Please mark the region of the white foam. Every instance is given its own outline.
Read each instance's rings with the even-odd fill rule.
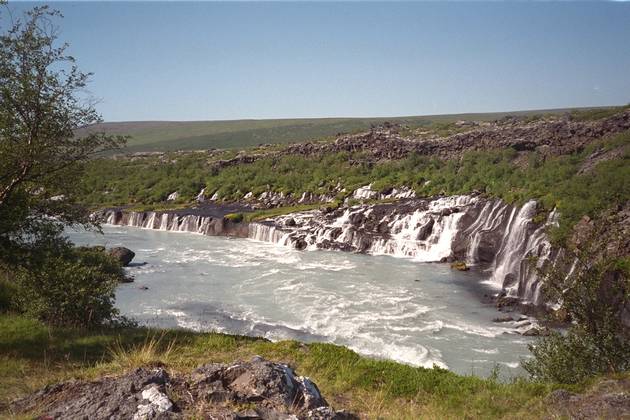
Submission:
[[[498,354],[499,352],[498,348],[486,349],[480,349],[472,348],[472,351],[479,353],[488,354]]]

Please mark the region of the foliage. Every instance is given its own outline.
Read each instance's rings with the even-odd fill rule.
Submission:
[[[534,358],[523,363],[524,368],[536,379],[567,383],[575,383],[597,374],[622,372],[630,369],[630,328],[624,325],[622,320],[623,312],[630,299],[630,259],[627,257],[619,259],[609,257],[597,258],[593,248],[568,254],[565,263],[560,265],[566,268],[570,262],[573,266],[568,277],[565,270],[554,269],[548,274],[545,283],[545,292],[550,298],[562,302],[562,308],[573,322],[566,334],[555,333],[541,339],[535,344],[529,346]]]
[[[119,136],[110,136],[94,130],[87,130],[80,136],[74,135],[77,128],[100,122],[100,117],[88,99],[82,96],[90,75],[78,70],[74,58],[66,53],[67,44],[59,44],[54,20],[61,17],[60,13],[41,6],[33,9],[20,18],[12,19],[11,27],[1,28],[0,37],[0,270],[4,277],[4,305],[54,324],[67,324],[85,327],[111,321],[117,315],[113,305],[113,290],[121,274],[120,267],[101,251],[72,249],[62,235],[64,226],[70,224],[93,226],[88,210],[76,202],[76,182],[68,182],[82,175],[83,163],[97,154],[121,146],[125,139]]]
[[[27,268],[21,267],[10,277],[15,288],[12,298],[14,309],[53,325],[69,325],[77,327],[92,327],[105,324],[110,324],[118,319],[118,311],[114,307],[114,292],[117,285],[124,275],[119,262],[100,249],[80,248],[76,249],[68,247],[61,252],[56,251],[46,254],[37,264]]]
[[[76,223],[89,224],[88,213],[73,201],[75,183],[67,181],[77,177],[81,171],[80,163],[99,152],[120,146],[124,139],[95,132],[76,138],[73,129],[99,121],[99,116],[91,105],[85,105],[79,95],[86,85],[89,75],[78,71],[74,58],[66,54],[66,45],[57,46],[56,30],[50,21],[61,15],[44,6],[35,8],[0,34],[0,163],[0,254],[4,258],[24,248],[32,247],[34,242],[51,240],[61,223]]]
[[[226,219],[234,223],[239,223],[243,221],[244,217],[243,213],[231,213],[224,216],[225,218]]]
[[[570,155],[548,157],[534,151],[520,153],[512,149],[468,152],[459,160],[441,160],[433,157],[414,154],[402,160],[372,162],[360,153],[341,153],[305,157],[293,155],[274,158],[262,158],[252,163],[214,169],[214,161],[207,159],[207,155],[193,153],[171,159],[157,158],[131,159],[101,159],[90,163],[84,183],[82,199],[91,206],[107,206],[140,203],[147,205],[160,205],[172,191],[180,191],[180,205],[191,202],[204,186],[209,194],[218,193],[220,199],[228,201],[240,199],[250,191],[255,195],[270,190],[298,196],[305,192],[335,196],[339,199],[346,198],[355,188],[372,183],[375,190],[404,185],[414,188],[419,196],[469,193],[476,190],[512,203],[521,203],[529,199],[537,199],[548,212],[557,206],[561,216],[560,227],[554,234],[554,238],[561,241],[566,239],[573,225],[584,215],[594,217],[603,210],[630,198],[630,169],[628,149],[630,142],[630,131],[593,144],[581,151]],[[595,150],[611,150],[617,148],[623,148],[620,157],[598,163],[589,173],[580,173],[581,167]],[[346,192],[337,192],[342,187]],[[517,159],[522,164],[515,165]]]
[[[287,214],[292,213],[311,210],[316,209],[323,206],[320,204],[303,204],[301,205],[280,207],[260,210],[255,211],[247,213],[244,216],[246,221],[255,221]],[[334,203],[330,205],[335,208],[339,203]]]

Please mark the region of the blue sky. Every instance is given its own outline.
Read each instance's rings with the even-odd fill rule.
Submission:
[[[630,102],[630,3],[516,2],[512,3],[338,2],[223,2],[127,3],[54,2],[66,17],[60,23],[62,39],[69,42],[82,70],[94,72],[89,91],[101,101],[97,107],[107,121],[140,120],[198,120],[343,116],[396,116],[624,104]],[[9,7],[16,13],[33,3],[11,2]]]

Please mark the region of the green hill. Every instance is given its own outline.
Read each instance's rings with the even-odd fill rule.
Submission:
[[[510,115],[529,116],[540,114],[558,114],[570,111],[569,109],[555,109],[509,112],[396,117],[366,118],[330,118],[206,121],[149,121],[127,122],[108,122],[92,127],[113,134],[130,135],[127,152],[156,151],[193,150],[216,148],[224,149],[245,148],[265,144],[285,144],[323,138],[342,133],[350,133],[366,130],[372,125],[386,121],[402,123],[412,127],[430,127],[436,125],[450,123],[460,120],[490,121]]]

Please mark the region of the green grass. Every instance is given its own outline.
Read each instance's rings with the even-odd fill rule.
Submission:
[[[156,211],[165,211],[178,210],[186,208],[190,208],[190,204],[181,202],[173,202],[171,203],[163,203],[141,204],[136,204],[132,206],[125,209],[127,211],[141,212]]]
[[[286,206],[274,208],[259,210],[250,213],[246,213],[244,217],[247,222],[251,222],[279,216],[287,214],[311,210],[318,209],[325,206],[322,204],[301,204],[303,205],[290,206]],[[331,203],[330,206],[337,207],[339,203]]]
[[[101,375],[120,373],[141,365],[157,362],[164,363],[170,371],[187,372],[201,364],[211,362],[232,362],[260,355],[270,360],[285,362],[296,368],[298,373],[312,378],[318,385],[326,398],[338,409],[348,409],[370,418],[536,418],[547,414],[543,397],[556,386],[519,380],[508,383],[471,376],[461,376],[445,370],[417,368],[390,361],[362,357],[347,348],[323,343],[305,345],[294,341],[271,342],[261,339],[212,333],[196,333],[180,330],[151,330],[140,328],[114,330],[86,331],[48,327],[38,322],[17,315],[0,315],[0,404],[4,404],[48,384],[73,378],[92,379]]]
[[[443,134],[449,134],[454,130],[448,125],[460,120],[491,121],[510,115],[525,117],[536,115],[563,114],[572,109],[554,109],[550,110],[516,111],[512,112],[457,114],[418,116],[358,118],[269,119],[265,120],[199,121],[178,122],[164,121],[114,122],[101,124],[95,128],[112,134],[131,135],[126,151],[131,152],[188,150],[196,150],[213,148],[237,149],[254,147],[260,144],[285,144],[329,137],[341,133],[350,133],[369,129],[371,125],[387,121],[400,123],[413,128],[423,127],[436,130]]]

